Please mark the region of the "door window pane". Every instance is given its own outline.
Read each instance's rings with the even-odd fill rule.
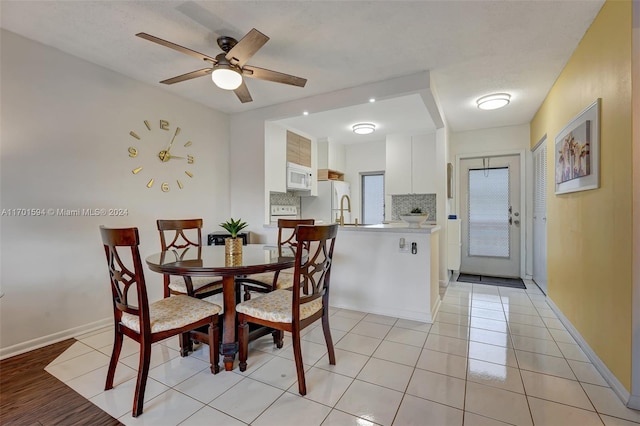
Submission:
[[[509,197],[509,168],[469,169],[468,207],[469,221],[468,244],[469,256],[479,256],[509,258],[510,254]]]
[[[384,174],[367,174],[362,176],[362,222],[365,224],[378,224],[383,222],[384,218]]]

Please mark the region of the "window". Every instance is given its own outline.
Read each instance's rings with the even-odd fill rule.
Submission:
[[[361,173],[361,180],[362,208],[362,223],[367,224],[378,224],[383,222],[384,218],[384,212],[385,208],[384,203],[384,172],[373,172],[371,173]]]
[[[469,256],[510,257],[510,234],[509,218],[510,214],[509,197],[509,168],[469,169],[468,207],[469,239]]]

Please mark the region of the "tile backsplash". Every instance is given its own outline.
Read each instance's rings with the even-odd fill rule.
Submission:
[[[291,205],[300,207],[300,196],[290,192],[285,193],[275,192],[270,192],[270,205],[278,205],[289,206]]]
[[[419,208],[424,212],[429,214],[428,221],[436,221],[436,194],[405,194],[401,195],[392,195],[392,216],[391,220],[401,220],[400,216],[411,212],[415,208]]]

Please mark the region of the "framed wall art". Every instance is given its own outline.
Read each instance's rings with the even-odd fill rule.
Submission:
[[[555,139],[555,195],[594,189],[599,188],[599,176],[600,128],[599,124],[600,118],[600,97],[582,112],[568,123],[558,134]]]

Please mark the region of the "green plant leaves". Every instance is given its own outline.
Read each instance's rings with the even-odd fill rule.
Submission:
[[[240,231],[249,225],[241,219],[235,220],[232,218],[226,222],[220,223],[220,226],[230,233],[232,238],[236,238],[239,231]]]

